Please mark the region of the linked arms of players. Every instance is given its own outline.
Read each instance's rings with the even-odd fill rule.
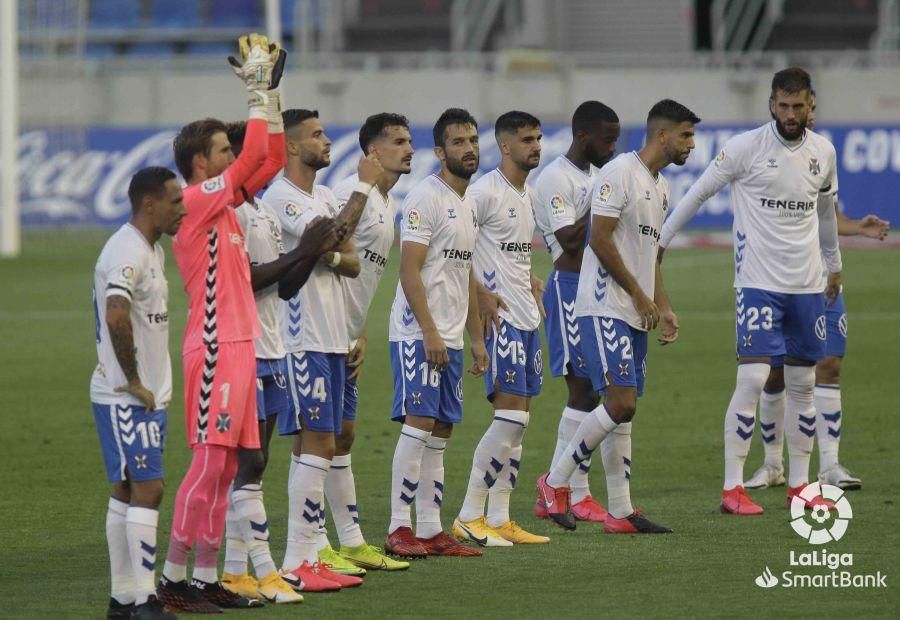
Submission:
[[[559,228],[553,233],[561,247],[565,253],[574,257],[580,256],[591,215],[590,210],[573,224]]]
[[[114,389],[116,393],[128,393],[139,399],[148,412],[156,409],[155,397],[151,391],[142,385],[138,372],[130,313],[131,302],[128,298],[118,295],[107,296],[106,305],[106,321],[111,341],[116,358],[128,382],[125,386],[119,386]]]
[[[641,318],[642,327],[648,331],[656,327],[659,321],[660,313],[658,306],[642,289],[634,276],[625,265],[613,239],[613,233],[619,221],[618,218],[599,215],[593,215],[590,239],[590,247],[617,284],[628,293],[636,310]]]
[[[358,172],[359,184],[350,196],[337,218],[338,223],[346,227],[348,238],[353,236],[368,200],[369,193],[377,182],[384,169],[374,154],[370,154],[361,158],[358,165]]]
[[[720,191],[731,178],[720,171],[713,161],[691,187],[668,217],[663,226],[659,243],[659,260],[661,260],[665,250],[681,229],[692,219],[704,202]]]
[[[337,227],[333,219],[319,218],[310,223],[302,235],[297,247],[275,260],[264,264],[250,266],[252,289],[256,292],[264,289],[276,283],[283,277],[299,262],[305,259],[312,259],[312,266],[324,251],[332,247],[336,240]]]
[[[290,264],[286,267],[286,271],[277,277],[279,297],[285,301],[291,299],[307,281],[313,269],[321,256],[336,249],[343,241],[346,235],[346,230],[333,219],[323,218],[316,218],[305,228],[296,249],[270,264],[273,265],[284,259]],[[281,265],[273,270],[280,271],[285,265]],[[258,290],[254,283],[254,290]],[[273,279],[269,284],[275,283]],[[293,255],[292,259],[286,258]]]

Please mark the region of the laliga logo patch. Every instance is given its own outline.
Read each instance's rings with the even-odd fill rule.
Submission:
[[[826,340],[826,320],[824,316],[819,316],[816,321],[815,326],[815,333],[817,337],[821,340]]]
[[[122,268],[121,275],[122,279],[127,282],[133,282],[135,275],[135,268],[129,265],[127,265]]]
[[[817,482],[805,487],[801,493],[793,498],[791,504],[791,526],[797,534],[806,539],[810,544],[817,545],[839,540],[843,537],[853,516],[851,507],[842,490],[834,485],[821,485]],[[808,522],[805,506],[808,501],[812,501],[820,495],[833,503],[834,507],[830,509],[825,503],[816,504],[809,516],[813,523]]]
[[[720,151],[715,160],[715,165],[718,167],[725,160],[726,156],[725,151],[723,150],[721,151]]]
[[[564,213],[564,206],[562,198],[558,195],[551,196],[550,203],[551,211],[553,215],[559,215]]]
[[[606,182],[600,188],[598,194],[599,199],[605,202],[610,196],[612,191],[612,187],[610,183]]]
[[[205,181],[201,184],[201,191],[206,194],[211,194],[220,191],[225,187],[224,179],[221,175]]]
[[[295,218],[300,215],[300,210],[298,206],[293,203],[289,202],[285,204],[284,209],[285,213],[288,217]]]
[[[416,209],[412,209],[408,214],[407,219],[407,223],[408,229],[412,231],[416,231],[419,229],[420,219],[420,214]]]

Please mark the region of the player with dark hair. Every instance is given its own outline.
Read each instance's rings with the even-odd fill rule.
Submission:
[[[187,213],[176,174],[166,168],[150,167],[138,171],[132,178],[127,192],[132,208],[132,218],[108,239],[95,266],[93,296],[98,363],[91,380],[90,395],[108,479],[112,486],[106,518],[106,529],[111,571],[111,595],[107,616],[111,618],[174,619],[156,598],[155,585],[158,509],[163,493],[163,469],[162,456],[172,384],[171,367],[168,346],[168,289],[164,268],[164,251],[158,240],[164,235],[176,235]]]
[[[551,466],[556,464],[581,422],[598,404],[589,376],[585,358],[580,351],[582,341],[575,313],[575,298],[590,217],[591,193],[596,172],[612,159],[621,130],[618,117],[612,109],[597,101],[585,101],[575,110],[571,123],[573,138],[567,152],[553,160],[540,172],[534,185],[535,219],[555,264],[542,298],[546,314],[545,323],[551,374],[556,377],[564,375],[569,397],[559,420],[556,445]],[[591,463],[590,458],[580,463],[569,482],[572,493],[572,511],[576,519],[597,522],[606,520],[606,509],[591,496],[588,479]],[[535,515],[547,519],[547,511],[539,493],[535,505]]]
[[[840,293],[842,268],[834,203],[838,186],[835,148],[827,139],[806,129],[810,107],[811,81],[808,73],[801,68],[789,68],[774,74],[769,102],[773,122],[733,137],[686,194],[664,226],[660,246],[664,249],[706,200],[730,183],[734,216],[736,320],[738,366],[735,390],[726,412],[724,428],[725,473],[720,511],[740,515],[760,515],[764,509],[752,501],[743,488],[743,468],[754,426],[757,405],[770,371],[772,358],[783,356],[787,401],[784,427],[788,445],[789,461],[787,504],[807,486],[816,417],[814,401],[815,363],[826,355],[826,302],[832,304]],[[805,499],[807,508],[830,504],[819,496]]]
[[[487,396],[494,409],[493,419],[475,450],[465,500],[452,528],[454,534],[483,546],[548,543],[550,538],[529,533],[510,518],[509,503],[519,473],[524,435],[528,425],[531,399],[540,393],[543,367],[539,328],[543,312],[540,299],[544,284],[531,273],[532,242],[535,226],[531,190],[526,184],[528,173],[540,164],[542,130],[539,119],[525,112],[513,111],[500,115],[495,124],[495,136],[502,158],[499,167],[478,179],[467,191],[475,203],[478,230],[473,267],[484,309],[483,322],[487,325],[486,342],[491,358],[490,372],[484,375]],[[488,511],[485,516],[485,501],[489,498]]]
[[[838,456],[843,418],[841,399],[840,374],[847,343],[847,319],[842,291],[834,303],[826,306],[826,357],[816,362],[816,383],[814,395],[817,416],[816,425],[816,441],[819,451],[819,481],[846,490],[859,490],[863,482],[839,462]],[[759,402],[759,426],[764,444],[765,462],[743,485],[748,489],[764,488],[785,485],[783,458],[784,419],[785,405],[784,358],[773,358],[771,369]],[[849,218],[841,212],[837,198],[835,198],[838,235],[843,236],[861,236],[883,240],[890,230],[890,224],[872,213],[860,219]],[[815,130],[817,99],[814,89],[811,93],[810,110],[807,120],[807,129]]]
[[[225,565],[222,580],[223,586],[239,594],[280,604],[302,602],[303,598],[279,574],[270,552],[268,520],[263,500],[262,479],[268,460],[268,448],[278,415],[286,415],[289,405],[284,346],[279,328],[278,313],[280,281],[292,271],[302,287],[321,255],[335,248],[339,240],[333,219],[322,218],[306,229],[297,247],[285,254],[281,236],[281,226],[271,207],[255,196],[246,196],[247,200],[235,211],[243,231],[250,264],[250,274],[261,331],[260,337],[255,340],[257,390],[256,394],[257,416],[259,421],[260,449],[241,449],[238,455],[238,468],[226,515],[226,540]],[[234,154],[238,157],[242,151],[246,128],[246,121],[226,124],[226,132]],[[251,577],[247,570],[248,554],[253,563],[257,578]]]
[[[366,356],[367,344],[366,317],[380,280],[384,272],[393,242],[398,206],[389,193],[401,176],[410,172],[413,150],[407,117],[393,113],[380,113],[368,117],[359,131],[359,143],[364,155],[377,157],[384,170],[369,193],[365,209],[351,240],[360,259],[360,274],[354,279],[341,279],[350,347],[346,362],[348,371],[344,386],[342,427],[340,434],[335,436],[335,454],[325,481],[325,494],[341,546],[338,553],[329,545],[319,551],[319,561],[330,564],[332,571],[354,574],[352,569],[399,570],[408,568],[409,563],[390,558],[377,547],[366,543],[359,524],[359,509],[350,453],[355,439],[357,410],[359,402],[358,381]],[[357,173],[336,184],[333,191],[340,211],[344,209],[360,181]]]
[[[573,471],[599,447],[608,485],[608,512],[604,525],[604,532],[650,534],[672,532],[669,528],[650,521],[631,505],[630,484],[632,462],[631,428],[639,397],[644,391],[649,331],[660,325],[659,343],[665,345],[677,341],[679,326],[663,283],[657,256],[659,235],[668,208],[669,186],[661,171],[670,164],[684,165],[694,145],[694,126],[701,120],[684,105],[668,99],[656,103],[648,114],[645,145],[640,151],[621,155],[598,172],[592,199],[589,249],[584,252],[575,308],[582,338],[582,349],[594,388],[604,399],[581,423],[558,462],[537,482],[552,521],[569,530],[577,526],[569,507],[569,490],[566,485]]]
[[[475,205],[467,191],[470,179],[479,167],[479,140],[476,120],[465,110],[451,107],[440,116],[433,129],[434,150],[442,169],[422,180],[405,198],[401,220],[401,249],[400,280],[392,307],[389,334],[394,385],[393,419],[402,424],[393,459],[391,489],[391,519],[384,551],[400,556],[423,557],[428,555],[481,556],[481,551],[463,545],[443,531],[440,515],[444,482],[443,455],[454,426],[462,420],[462,381],[464,329],[468,330],[475,362],[469,372],[481,377],[487,369],[488,361],[478,309],[477,290],[472,265],[476,233]],[[410,506],[416,501],[417,534],[413,535]]]
[[[225,589],[218,580],[217,560],[231,487],[236,473],[239,448],[259,449],[259,438],[256,417],[254,340],[260,333],[250,281],[249,262],[235,208],[263,187],[283,167],[283,151],[276,147],[283,142],[277,91],[270,91],[280,79],[275,60],[283,68],[282,53],[263,36],[253,34],[240,39],[243,63],[230,59],[249,93],[249,115],[244,148],[239,158],[235,159],[222,122],[208,119],[189,124],[174,138],[175,160],[187,184],[183,197],[188,211],[172,247],[188,295],[189,313],[183,341],[186,429],[193,455],[190,467],[177,492],[167,557],[157,590],[161,601],[172,608],[190,612],[218,612],[223,607],[260,606],[261,601],[239,596]],[[187,559],[192,547],[195,555],[193,580],[186,582]]]
[[[362,157],[358,166],[359,182],[340,212],[331,189],[314,183],[317,172],[330,164],[330,141],[315,110],[291,109],[284,112],[284,120],[287,139],[287,162],[283,177],[273,183],[263,196],[280,221],[286,249],[292,250],[318,217],[334,218],[341,230],[341,243],[334,251],[324,254],[315,265],[304,287],[281,287],[280,326],[287,354],[287,374],[291,406],[278,420],[280,435],[294,435],[289,483],[289,508],[287,546],[281,572],[285,580],[299,591],[326,591],[361,585],[362,578],[331,571],[327,562],[319,562],[318,550],[328,546],[324,528],[324,505],[325,481],[335,454],[336,436],[341,433],[347,356],[351,344],[344,319],[346,312],[342,287],[343,278],[358,278],[362,266],[351,238],[362,216],[370,191],[383,170],[375,156]]]

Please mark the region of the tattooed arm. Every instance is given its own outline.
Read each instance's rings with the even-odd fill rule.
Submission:
[[[106,321],[111,341],[116,358],[128,382],[125,386],[116,387],[115,391],[121,393],[128,393],[136,397],[146,407],[148,412],[156,409],[155,398],[151,391],[143,386],[138,375],[132,325],[130,315],[131,304],[128,298],[118,295],[107,296],[106,307]]]

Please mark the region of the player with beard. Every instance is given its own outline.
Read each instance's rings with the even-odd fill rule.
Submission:
[[[603,402],[583,419],[557,464],[537,482],[550,518],[565,529],[575,529],[576,522],[569,508],[571,491],[565,486],[574,471],[599,445],[607,482],[608,512],[603,531],[610,533],[645,534],[670,533],[670,528],[652,522],[633,508],[629,494],[632,463],[631,427],[639,398],[644,390],[649,331],[660,325],[659,343],[665,345],[677,341],[679,326],[663,283],[657,258],[659,233],[668,208],[669,186],[661,171],[671,164],[683,166],[694,146],[694,126],[701,121],[690,109],[668,98],[653,105],[647,117],[645,146],[639,151],[622,155],[599,171],[592,196],[589,248],[584,251],[575,308],[583,341],[582,349],[594,389],[603,396]]]
[[[386,570],[401,570],[409,567],[409,563],[389,558],[379,548],[367,544],[361,531],[350,452],[355,438],[357,410],[359,399],[357,382],[365,360],[367,347],[366,316],[386,266],[394,238],[398,205],[389,193],[401,176],[410,172],[414,152],[407,119],[400,114],[380,113],[368,117],[359,131],[359,144],[364,154],[376,156],[385,170],[369,194],[367,205],[352,240],[360,258],[361,270],[358,278],[342,279],[347,326],[351,350],[347,357],[348,374],[344,387],[343,423],[341,433],[335,437],[336,449],[325,483],[325,493],[341,546],[339,553],[333,550],[324,536],[320,542],[319,560],[332,565],[331,570],[351,574],[356,570],[365,574],[365,569]],[[346,205],[359,181],[358,175],[354,174],[337,184],[333,190],[341,210]]]
[[[724,423],[725,475],[721,505],[721,512],[749,516],[763,513],[763,508],[752,501],[743,488],[743,470],[755,422],[756,407],[769,374],[772,357],[784,356],[784,378],[787,391],[785,425],[789,456],[787,504],[807,486],[816,416],[814,403],[815,363],[826,356],[826,303],[833,304],[840,292],[842,267],[834,202],[838,186],[835,148],[827,139],[807,129],[812,90],[809,73],[799,68],[789,68],[774,74],[769,104],[773,122],[733,137],[686,194],[663,228],[660,246],[665,248],[705,201],[727,184],[731,185],[734,225],[737,353],[738,363],[736,387],[727,409]],[[830,504],[820,497],[805,500],[807,508]]]
[[[579,350],[582,342],[575,314],[575,302],[579,273],[589,225],[593,183],[598,170],[612,159],[621,130],[618,117],[612,109],[598,101],[585,101],[574,111],[571,124],[573,137],[568,150],[550,163],[542,170],[534,184],[534,200],[535,218],[554,263],[543,297],[543,306],[546,311],[545,324],[551,373],[555,377],[564,376],[569,397],[559,420],[556,445],[551,466],[557,463],[582,420],[598,405],[598,401],[591,384],[585,358]],[[591,496],[588,478],[592,459],[587,459],[575,470],[569,483],[572,493],[572,512],[578,520],[601,522],[606,518],[606,509]],[[534,513],[540,518],[547,518],[547,510],[538,494]]]
[[[401,222],[401,252],[400,279],[392,309],[389,334],[394,385],[393,420],[403,423],[392,463],[391,520],[384,551],[409,558],[436,555],[472,557],[483,555],[479,550],[464,546],[443,531],[440,515],[444,484],[443,454],[454,426],[462,421],[463,329],[469,332],[474,363],[469,372],[481,377],[487,370],[488,362],[478,310],[477,283],[471,269],[476,235],[476,209],[467,190],[470,178],[478,170],[479,152],[477,121],[464,109],[450,108],[441,115],[433,129],[434,151],[441,165],[440,171],[422,180],[404,200]],[[410,505],[416,501],[417,533],[412,532]]]
[[[817,412],[816,439],[819,450],[819,481],[846,490],[859,490],[863,481],[838,462],[838,455],[843,419],[840,388],[840,373],[847,342],[847,319],[842,291],[834,303],[826,306],[826,357],[816,363],[816,382],[814,397]],[[759,402],[759,420],[765,455],[765,462],[744,484],[745,488],[753,489],[784,485],[783,446],[783,431],[785,404],[783,358],[773,358],[770,373]],[[890,223],[871,213],[860,219],[852,219],[843,214],[835,200],[838,234],[842,236],[863,236],[883,241],[890,229]],[[811,94],[810,111],[807,121],[807,129],[815,129],[816,96],[814,90]]]
[[[351,238],[359,222],[370,191],[382,172],[382,167],[373,155],[361,158],[358,169],[359,182],[341,212],[331,189],[314,183],[317,171],[330,165],[330,142],[315,111],[295,109],[284,111],[284,122],[287,146],[287,163],[283,177],[273,184],[262,198],[273,208],[282,226],[285,249],[291,251],[312,222],[321,217],[334,218],[344,235],[338,250],[323,255],[302,287],[280,287],[279,295],[283,300],[279,321],[287,354],[288,376],[292,406],[278,421],[280,435],[295,434],[289,486],[288,540],[282,571],[283,578],[300,591],[323,591],[361,585],[360,577],[334,573],[318,561],[319,533],[324,531],[324,484],[335,450],[335,435],[341,432],[346,361],[350,340],[346,329],[342,278],[356,278],[360,272],[360,263]]]
[[[510,497],[518,476],[524,435],[528,424],[531,399],[540,393],[542,378],[542,357],[539,327],[542,314],[540,299],[543,283],[531,274],[531,252],[535,225],[531,191],[526,184],[528,173],[540,164],[542,131],[539,119],[526,112],[513,111],[500,115],[495,124],[495,136],[502,158],[499,167],[478,179],[468,190],[475,203],[478,229],[473,267],[480,289],[496,295],[504,302],[499,308],[488,296],[486,304],[487,348],[491,356],[491,370],[485,376],[487,396],[494,409],[493,420],[475,450],[465,501],[452,528],[454,535],[471,540],[483,546],[548,543],[550,538],[529,533],[509,518]],[[488,514],[485,518],[485,500],[489,498]]]

